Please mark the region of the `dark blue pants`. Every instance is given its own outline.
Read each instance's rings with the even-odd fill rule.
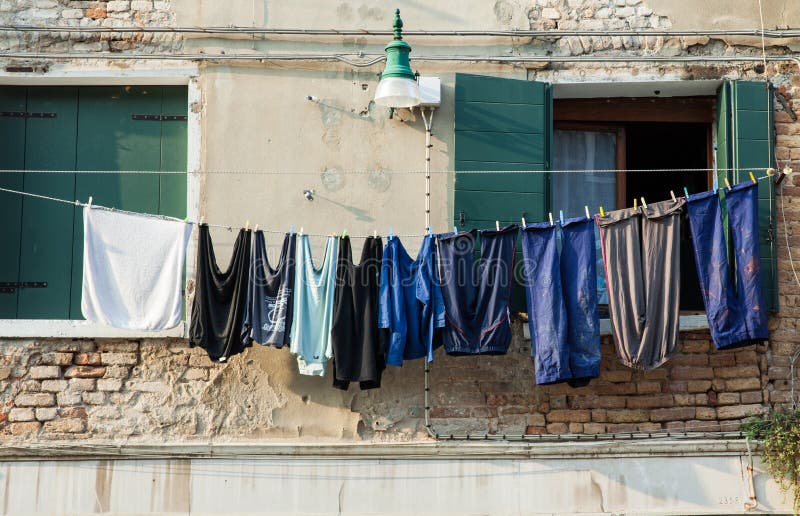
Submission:
[[[529,224],[523,229],[522,244],[524,265],[523,270],[537,384],[547,384],[567,381],[578,386],[599,375],[600,361],[600,342],[597,300],[596,259],[594,221],[580,217],[566,220],[562,228],[562,249],[560,257],[557,248],[557,227],[546,223]]]
[[[716,190],[690,196],[687,200],[687,207],[699,280],[710,328],[711,335],[717,349],[735,348],[760,342],[768,338],[767,315],[761,286],[758,229],[758,218],[757,185],[749,182],[736,185],[726,194],[726,199],[735,264],[735,282],[731,273],[722,220],[719,195]]]
[[[447,353],[453,355],[492,354],[505,354],[511,341],[509,302],[512,283],[513,265],[518,226],[512,225],[496,230],[480,230],[480,242],[481,256],[476,265],[474,253],[476,231],[442,234],[436,239],[439,247],[439,267],[445,311],[446,321],[442,336],[443,343]]]

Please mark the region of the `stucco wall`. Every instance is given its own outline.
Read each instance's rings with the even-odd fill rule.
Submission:
[[[223,365],[212,365],[200,350],[190,350],[184,340],[28,340],[3,341],[0,354],[0,433],[3,440],[104,439],[158,440],[297,439],[306,441],[363,439],[397,441],[424,438],[421,362],[389,370],[380,391],[343,393],[330,387],[330,379],[301,377],[289,352],[257,347]],[[401,110],[394,118],[371,102],[381,65],[358,69],[338,62],[268,62],[202,63],[199,78],[202,141],[198,157],[204,172],[200,187],[200,211],[210,223],[243,225],[246,220],[270,229],[304,228],[306,232],[385,233],[391,224],[396,233],[421,233],[424,223],[423,176],[398,173],[424,167],[424,130],[419,116]],[[506,358],[437,358],[432,373],[434,427],[445,433],[467,430],[501,433],[598,433],[610,431],[734,430],[743,417],[790,403],[789,362],[797,343],[798,295],[782,239],[778,241],[782,312],[771,319],[771,345],[725,353],[711,351],[706,332],[683,335],[682,352],[657,372],[632,373],[619,365],[605,339],[602,377],[584,389],[534,386],[528,342],[521,337],[521,323],[515,323],[515,340]],[[431,4],[398,1],[408,29],[610,28],[757,27],[755,17],[745,24],[743,11],[697,11],[691,20],[667,2],[577,0],[524,2],[474,0]],[[37,20],[43,23],[152,23],[180,25],[245,25],[306,28],[357,27],[387,30],[391,24],[390,8],[380,2],[302,2],[238,2],[222,6],[217,2],[69,2],[79,12],[64,14],[68,3],[54,1]],[[453,80],[456,71],[559,82],[758,77],[751,65],[696,66],[604,64],[503,65],[460,61],[437,63],[418,61],[413,68],[443,78],[442,106],[435,114],[432,165],[434,172],[453,169]],[[114,48],[121,52],[187,51],[225,52],[380,52],[387,37],[322,38],[171,37],[160,42],[128,36],[68,36],[7,39],[3,48],[92,52]],[[412,56],[436,54],[509,55],[643,52],[664,55],[740,52],[758,55],[761,49],[702,38],[604,37],[543,40],[524,38],[414,38]],[[800,166],[800,126],[779,102],[776,115],[779,163]],[[453,175],[435,173],[432,183],[432,223],[437,232],[451,226]],[[800,109],[800,85],[794,65],[770,65],[768,71],[791,110]],[[20,24],[44,3],[0,2],[0,17]],[[799,185],[790,178],[784,190],[788,221],[800,215]],[[217,257],[225,261],[235,234],[214,229]],[[768,20],[788,19],[785,4],[766,2]],[[90,9],[102,9],[113,22],[83,21],[100,15]],[[789,243],[800,257],[796,231],[789,225]],[[301,196],[306,187],[317,191],[313,203]],[[123,69],[131,64],[122,61],[98,66]],[[406,239],[410,252],[417,250],[418,238]],[[163,12],[150,21],[137,12]],[[314,238],[314,251],[321,251],[322,238]],[[277,240],[267,238],[273,256]],[[244,171],[281,172],[277,174],[248,174]]]

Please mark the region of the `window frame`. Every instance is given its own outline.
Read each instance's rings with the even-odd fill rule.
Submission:
[[[122,85],[151,86],[181,85],[187,87],[187,210],[186,214],[188,219],[197,221],[200,211],[201,122],[201,113],[193,110],[192,105],[200,102],[199,68],[196,63],[181,61],[170,64],[168,69],[148,63],[126,71],[106,64],[94,63],[88,67],[57,66],[44,73],[16,73],[0,69],[0,85],[15,86],[118,86]],[[188,337],[188,325],[184,322],[171,329],[160,331],[144,331],[119,329],[83,320],[55,319],[0,319],[0,338],[153,338]],[[186,259],[186,278],[194,278],[194,260]],[[197,244],[196,237],[193,233],[187,251],[187,256],[194,256]],[[189,309],[188,299],[185,295],[184,310],[188,317]]]

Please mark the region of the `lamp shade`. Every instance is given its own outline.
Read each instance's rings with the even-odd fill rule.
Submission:
[[[420,92],[415,75],[411,69],[409,58],[411,47],[402,38],[402,31],[403,23],[400,17],[400,10],[396,9],[393,26],[394,38],[385,48],[386,58],[386,65],[375,93],[375,101],[378,105],[395,108],[406,108],[420,105]]]
[[[415,80],[403,77],[386,77],[381,79],[377,87],[374,100],[377,105],[389,107],[402,108],[414,107],[420,104],[420,93],[418,84]]]

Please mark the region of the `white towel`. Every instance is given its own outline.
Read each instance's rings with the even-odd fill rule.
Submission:
[[[122,213],[95,207],[85,207],[84,212],[84,253],[81,313],[88,320],[119,328],[142,330],[161,330],[175,327],[182,321],[182,278],[186,249],[192,226],[180,221],[165,220],[157,217]]]

